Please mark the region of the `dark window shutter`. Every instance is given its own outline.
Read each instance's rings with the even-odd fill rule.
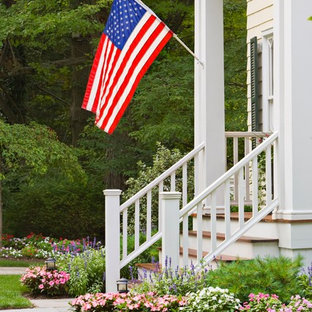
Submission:
[[[251,113],[252,131],[260,131],[259,126],[259,103],[258,70],[258,56],[257,41],[257,37],[253,37],[250,41],[250,61],[251,83]]]

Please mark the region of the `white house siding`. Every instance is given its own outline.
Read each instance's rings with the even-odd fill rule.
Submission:
[[[261,52],[261,42],[262,32],[268,29],[273,27],[273,0],[247,0],[247,85],[248,95],[247,93],[248,101],[248,130],[251,131],[251,99],[250,92],[251,94],[250,83],[250,39],[257,36],[258,40],[259,62],[259,86],[260,108],[261,111],[262,107],[262,75]],[[262,118],[260,113],[260,128],[262,125]]]

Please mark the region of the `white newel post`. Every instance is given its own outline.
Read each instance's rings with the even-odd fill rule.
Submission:
[[[162,214],[162,244],[162,266],[165,266],[166,257],[171,258],[171,266],[174,270],[179,264],[179,204],[181,197],[181,192],[162,192],[160,194]]]
[[[197,176],[195,176],[195,186],[196,194],[200,192],[218,178],[225,172],[226,168],[225,137],[224,102],[224,52],[223,19],[223,0],[195,0],[195,53],[203,63],[203,66],[195,60],[195,118],[194,122],[195,136],[195,147],[204,141],[206,145],[204,155],[195,160],[195,168],[199,170]],[[217,195],[217,206],[223,206],[223,198]]]
[[[104,190],[105,200],[105,236],[106,268],[106,292],[116,292],[117,290],[116,282],[120,277],[120,212],[119,214],[120,206],[120,200],[121,190]]]

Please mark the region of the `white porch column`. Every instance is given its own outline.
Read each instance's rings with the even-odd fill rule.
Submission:
[[[195,147],[202,142],[206,143],[205,151],[196,164],[199,171],[196,181],[198,184],[196,190],[196,194],[201,191],[225,172],[226,163],[225,160],[225,136],[224,113],[224,60],[223,27],[223,0],[195,0],[195,53],[204,64],[203,66],[195,60]]]
[[[277,63],[276,71],[276,91],[279,119],[277,126],[280,132],[280,166],[281,172],[279,194],[281,204],[277,217],[285,219],[296,220],[312,219],[312,123],[311,119],[312,115],[311,79],[312,67],[312,22],[307,20],[312,11],[312,0],[276,0],[275,19],[275,32],[276,50],[275,59]]]
[[[274,0],[274,76],[275,127],[279,132],[278,154],[278,197],[280,202],[279,209],[274,212],[274,217],[279,219],[290,220],[286,222],[278,223],[279,233],[279,245],[282,256],[294,257],[300,253],[304,258],[304,266],[310,265],[312,258],[312,135],[312,124],[311,120],[312,112],[311,87],[312,59],[312,22],[307,20],[312,11],[312,0]]]

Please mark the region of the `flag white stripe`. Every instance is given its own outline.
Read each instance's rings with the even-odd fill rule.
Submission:
[[[106,84],[109,79],[109,73],[112,67],[115,57],[117,50],[117,49],[109,39],[109,44],[107,53],[106,58],[105,68],[103,70],[103,75],[106,75],[103,77],[100,94],[99,103],[101,103],[101,97],[104,91],[105,87]],[[100,106],[98,103],[97,107],[97,111],[96,114],[99,114],[100,110]],[[108,61],[110,53],[112,54],[110,60],[111,61]]]
[[[94,101],[96,96],[99,85],[100,77],[104,59],[104,55],[106,48],[108,40],[106,36],[103,46],[103,47],[100,58],[97,68],[96,73],[92,86],[90,94],[86,108],[86,110],[91,111],[93,106]]]
[[[128,71],[132,65],[133,62],[144,45],[161,22],[159,20],[155,20],[150,27],[146,32],[142,38],[133,51],[126,64],[126,65],[123,70],[122,74],[119,78],[117,83],[108,101],[100,120],[100,123],[102,123],[110,108],[115,97],[128,73]]]
[[[114,79],[121,65],[124,58],[132,43],[135,39],[138,33],[147,21],[151,16],[151,14],[149,13],[145,13],[136,27],[131,34],[121,52],[119,56],[119,58],[115,66],[114,70],[112,74],[109,78],[109,82],[105,82],[109,85],[108,86],[102,100],[101,100],[99,105],[98,106],[98,110],[97,115],[106,101],[106,98],[109,93],[109,92],[114,81]]]
[[[138,75],[145,64],[153,53],[157,47],[168,33],[168,30],[166,26],[154,41],[153,43],[146,52],[143,58],[141,59],[131,77],[128,84],[123,93],[112,113],[104,130],[108,132],[115,119],[125,100],[130,92],[135,81]]]

